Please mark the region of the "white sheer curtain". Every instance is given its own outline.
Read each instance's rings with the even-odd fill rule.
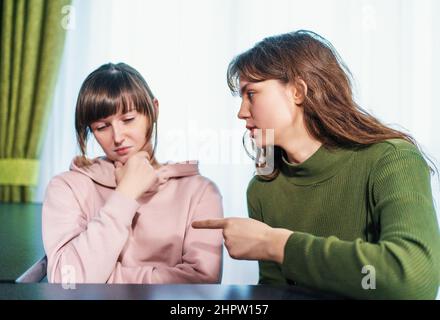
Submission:
[[[360,104],[384,121],[410,131],[432,158],[440,159],[440,131],[438,123],[440,119],[440,62],[435,57],[440,57],[440,3],[436,0],[319,0],[308,1],[286,0],[259,1],[253,0],[174,0],[156,1],[134,0],[77,0],[72,3],[71,23],[50,121],[42,155],[40,182],[35,201],[42,202],[48,181],[52,176],[68,169],[71,159],[77,152],[73,123],[76,96],[83,80],[93,69],[107,62],[126,62],[139,70],[145,77],[160,102],[158,156],[161,161],[171,160],[200,159],[202,173],[217,183],[223,195],[226,216],[246,216],[245,190],[254,170],[242,150],[241,141],[244,125],[236,117],[240,101],[231,97],[225,79],[227,65],[233,56],[250,47],[265,36],[301,29],[309,29],[321,34],[332,42],[352,71],[356,80],[356,97]],[[257,263],[232,260],[225,252],[223,284],[256,283],[258,278]],[[92,141],[89,150],[92,155],[101,155],[98,145]],[[433,190],[438,206],[440,186],[433,180]]]

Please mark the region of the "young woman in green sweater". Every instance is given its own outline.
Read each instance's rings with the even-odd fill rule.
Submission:
[[[246,121],[246,127],[257,142],[256,149],[266,152],[266,163],[273,154],[273,170],[262,175],[256,175],[250,182],[247,193],[249,218],[232,218],[193,222],[194,228],[222,228],[226,246],[232,258],[259,260],[260,284],[293,284],[354,298],[389,299],[435,298],[439,284],[440,238],[430,183],[430,168],[411,136],[386,126],[358,106],[353,99],[349,71],[329,42],[313,32],[301,30],[267,38],[236,57],[230,64],[228,70],[228,83],[232,92],[241,94],[242,102],[238,117]],[[273,141],[274,147],[270,148],[269,141]]]

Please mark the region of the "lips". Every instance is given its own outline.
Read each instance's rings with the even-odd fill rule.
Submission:
[[[257,127],[253,126],[246,126],[246,128],[250,131],[250,135],[253,139],[255,136],[255,130],[258,129]]]
[[[132,147],[123,147],[121,148],[115,149],[115,152],[119,155],[124,155],[128,153],[130,148]]]

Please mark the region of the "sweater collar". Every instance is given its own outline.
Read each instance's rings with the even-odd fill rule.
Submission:
[[[299,185],[309,185],[319,183],[331,178],[342,168],[343,168],[355,151],[351,150],[338,148],[329,148],[322,145],[318,150],[302,163],[297,164],[291,163],[287,160],[287,156],[283,154],[282,158],[281,167],[280,169],[282,174],[288,178],[293,183]]]

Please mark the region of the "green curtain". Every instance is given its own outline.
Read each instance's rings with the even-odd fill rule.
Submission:
[[[70,4],[70,0],[0,0],[0,151],[0,202],[31,202],[38,179],[39,159],[60,63],[64,44],[65,30],[62,23],[65,19],[66,6]]]

